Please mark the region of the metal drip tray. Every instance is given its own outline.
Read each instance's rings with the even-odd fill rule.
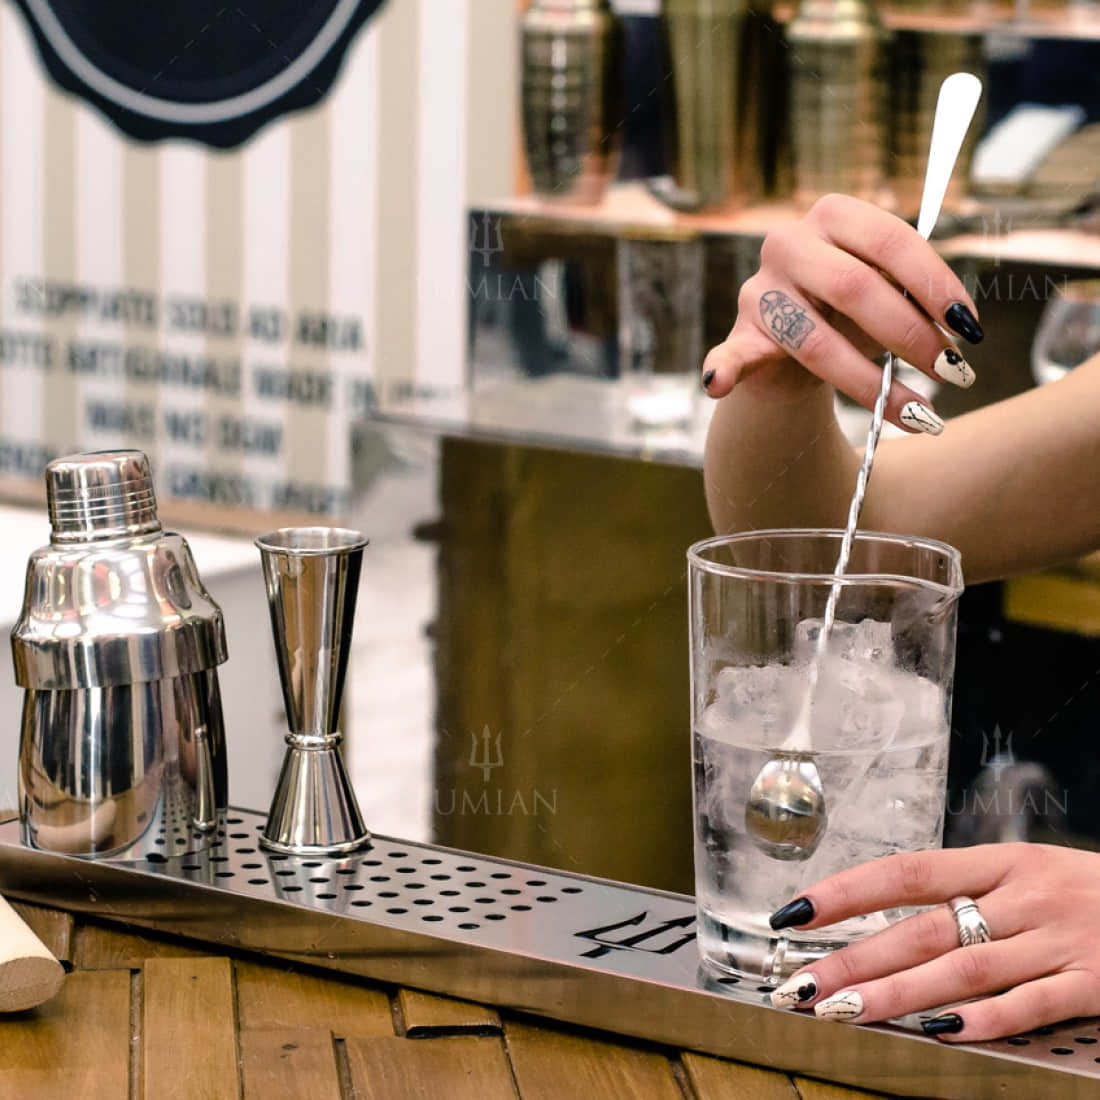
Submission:
[[[1051,1094],[1064,1098],[1100,1095],[1100,1020],[1080,1022],[994,1043],[947,1046],[903,1026],[846,1027],[771,1008],[764,988],[731,978],[714,979],[698,966],[693,899],[473,854],[376,836],[370,849],[344,859],[322,860],[267,853],[257,845],[265,818],[253,812],[233,810],[208,850],[169,856],[179,838],[159,829],[135,860],[89,860],[38,851],[23,845],[17,820],[0,822],[0,891],[8,895],[178,935],[304,962],[342,972],[434,991],[799,1073],[903,1095],[990,1097]]]

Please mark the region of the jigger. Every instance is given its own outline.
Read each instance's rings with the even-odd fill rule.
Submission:
[[[278,529],[255,540],[261,554],[276,653],[288,721],[287,750],[261,843],[266,849],[297,855],[340,855],[366,846],[371,841],[345,768],[340,747],[343,738],[338,726],[363,552],[368,540],[360,532],[323,526]]]

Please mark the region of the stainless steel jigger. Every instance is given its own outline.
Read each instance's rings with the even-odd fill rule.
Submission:
[[[267,849],[296,855],[339,855],[369,845],[370,839],[343,763],[338,726],[363,550],[368,540],[356,530],[304,527],[279,529],[255,540],[261,553],[275,645],[290,732],[286,735],[287,751],[261,843]]]

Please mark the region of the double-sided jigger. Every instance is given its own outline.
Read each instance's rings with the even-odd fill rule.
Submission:
[[[266,849],[297,855],[340,855],[362,848],[370,842],[340,751],[342,735],[338,728],[363,552],[368,540],[357,531],[319,527],[303,527],[276,530],[255,540],[261,554],[276,651],[289,728],[286,754],[261,843]]]

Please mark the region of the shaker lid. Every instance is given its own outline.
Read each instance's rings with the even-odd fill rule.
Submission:
[[[144,453],[136,450],[117,450],[70,455],[52,461],[46,468],[47,497],[52,542],[64,544],[134,536],[161,531],[149,462]]]

